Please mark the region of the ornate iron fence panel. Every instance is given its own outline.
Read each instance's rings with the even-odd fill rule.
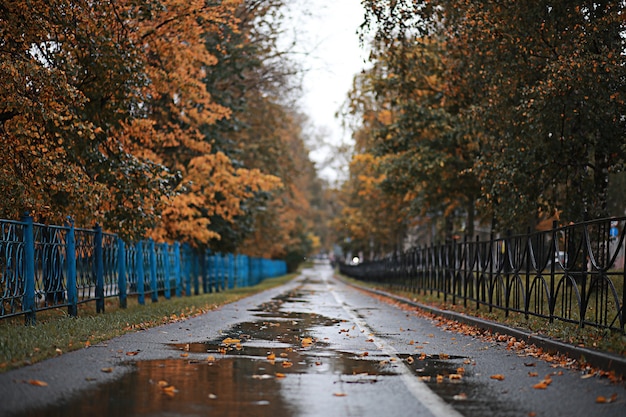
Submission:
[[[551,230],[475,241],[467,240],[441,245],[413,248],[403,253],[392,254],[382,259],[357,265],[340,265],[341,272],[352,277],[418,293],[433,294],[455,303],[462,302],[465,307],[496,309],[504,311],[507,315],[512,312],[544,318],[550,321],[559,320],[585,326],[625,330],[626,276],[624,271],[626,218],[612,218],[559,227],[555,224]]]
[[[20,222],[0,220],[0,292],[2,296],[0,307],[0,316],[7,317],[22,314],[22,304],[24,296],[24,273],[23,268],[24,246],[24,225]]]
[[[34,223],[32,217],[25,215],[22,221],[0,220],[0,319],[23,315],[27,324],[35,324],[36,311],[67,306],[70,316],[78,315],[78,304],[94,301],[98,313],[104,312],[106,298],[118,297],[121,308],[127,307],[127,295],[136,295],[139,304],[145,304],[146,293],[154,303],[162,293],[167,300],[174,290],[176,296],[200,294],[200,279],[205,292],[255,284],[266,278],[286,274],[286,262],[229,254],[212,255],[208,250],[194,250],[188,245],[157,243],[151,240],[127,244],[114,234],[106,233],[98,226],[93,229],[76,229],[70,219],[68,226],[52,226]],[[207,275],[205,260],[208,256],[215,260],[214,271]]]

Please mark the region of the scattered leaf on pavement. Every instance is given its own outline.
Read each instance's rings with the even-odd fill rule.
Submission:
[[[44,387],[48,386],[48,383],[45,382],[40,380],[32,379],[27,381],[30,385]]]
[[[494,374],[496,375],[491,375],[491,377],[490,378],[495,380],[502,381],[505,379],[504,375],[500,374]]]

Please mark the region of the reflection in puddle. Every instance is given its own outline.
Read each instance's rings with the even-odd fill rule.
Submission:
[[[338,326],[342,321],[317,314],[281,311],[281,307],[286,300],[298,302],[303,295],[294,293],[266,304],[258,310],[259,321],[240,323],[226,331],[219,339],[198,343],[172,345],[172,349],[180,351],[180,358],[138,362],[127,365],[133,369],[116,381],[101,385],[88,392],[84,392],[71,401],[41,410],[28,412],[27,416],[95,416],[169,416],[173,415],[202,416],[210,415],[229,416],[283,416],[302,415],[304,411],[286,399],[284,393],[307,384],[302,378],[313,381],[309,386],[314,386],[318,377],[331,375],[335,382],[350,384],[374,384],[384,377],[396,374],[393,367],[398,366],[374,357],[364,357],[354,353],[331,350],[327,343],[314,337],[316,329]]]

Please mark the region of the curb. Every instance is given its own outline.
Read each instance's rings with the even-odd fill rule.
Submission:
[[[610,353],[572,345],[523,330],[510,327],[494,322],[422,304],[389,292],[369,288],[348,282],[338,277],[340,281],[347,285],[375,294],[387,297],[402,303],[413,306],[430,313],[484,330],[514,337],[519,340],[523,340],[529,344],[533,344],[547,352],[564,354],[573,359],[606,371],[613,371],[619,377],[626,377],[626,357]]]

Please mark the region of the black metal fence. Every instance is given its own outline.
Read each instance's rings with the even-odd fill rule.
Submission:
[[[617,330],[625,332],[626,276],[624,269],[626,218],[611,218],[558,227],[555,222],[551,230],[489,239],[485,241],[467,239],[449,243],[415,248],[374,261],[354,265],[342,264],[339,269],[343,274],[361,280],[379,283],[390,288],[417,293],[431,293],[455,304],[460,303],[467,307],[498,309],[508,314],[514,312],[545,318],[551,322],[555,320]]]

